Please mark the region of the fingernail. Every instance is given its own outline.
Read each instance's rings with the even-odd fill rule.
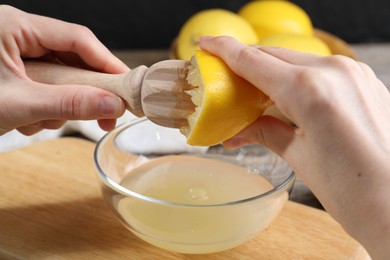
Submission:
[[[117,97],[108,96],[104,97],[99,101],[99,111],[101,116],[118,116],[122,111],[123,107],[123,103],[121,99],[122,98]]]

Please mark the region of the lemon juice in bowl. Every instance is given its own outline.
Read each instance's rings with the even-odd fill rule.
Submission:
[[[255,148],[255,155],[241,151],[236,154],[211,154],[213,147],[205,154],[173,154],[164,155],[132,153],[118,147],[117,140],[123,131],[126,137],[131,133],[126,131],[143,124],[149,120],[141,119],[129,123],[110,133],[100,141],[95,151],[95,160],[104,197],[110,207],[127,229],[143,240],[155,246],[174,252],[196,254],[219,252],[235,247],[249,240],[267,227],[280,211],[288,198],[288,193],[294,183],[294,175],[286,163],[274,154],[260,147]],[[152,134],[144,137],[157,140],[157,135]]]
[[[288,198],[288,194],[294,182],[294,174],[285,162],[275,154],[268,150],[259,146],[255,146],[256,153],[252,155],[240,152],[234,156],[221,151],[217,155],[209,153],[216,145],[231,137],[256,120],[265,110],[271,102],[269,97],[248,82],[234,74],[221,59],[203,51],[197,51],[188,70],[187,82],[194,88],[187,92],[196,107],[195,111],[188,117],[188,126],[176,130],[187,146],[212,146],[207,154],[182,153],[171,152],[157,155],[143,152],[126,151],[126,147],[138,148],[134,143],[147,141],[151,144],[157,144],[166,141],[159,129],[152,133],[148,127],[140,127],[149,120],[145,119],[136,120],[115,130],[102,139],[95,151],[95,159],[104,197],[123,224],[135,235],[155,246],[175,252],[195,254],[212,253],[230,249],[247,241],[267,227],[280,211]],[[177,141],[177,136],[168,140],[167,146]],[[123,134],[127,138],[120,138]]]
[[[204,253],[220,251],[238,245],[247,240],[259,230],[264,228],[279,211],[287,199],[287,192],[278,196],[272,204],[264,203],[252,203],[248,202],[246,206],[234,205],[236,201],[248,199],[272,190],[273,186],[261,176],[251,173],[244,167],[213,159],[191,156],[168,156],[152,160],[131,171],[120,184],[126,188],[155,200],[168,203],[164,205],[156,205],[147,200],[140,201],[129,198],[123,198],[117,202],[117,210],[124,220],[129,223],[133,223],[132,228],[136,234],[152,244],[173,251],[185,253]]]

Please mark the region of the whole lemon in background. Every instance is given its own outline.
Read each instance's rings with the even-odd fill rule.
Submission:
[[[238,12],[238,14],[251,23],[255,30],[260,40],[271,35],[285,33],[295,34],[312,35],[313,33],[313,26],[309,15],[301,8],[292,2],[281,0],[259,0],[250,2],[243,6]]]
[[[191,60],[191,64],[187,78],[189,84],[197,87],[186,92],[191,95],[193,103],[197,106],[195,112],[188,118],[189,126],[179,130],[187,137],[187,143],[191,145],[204,146],[209,146],[218,144],[233,136],[252,123],[260,116],[271,103],[269,97],[247,81],[237,75],[219,58],[204,51],[196,51],[195,55]]]
[[[314,36],[307,35],[287,34],[276,34],[265,38],[259,42],[259,45],[264,46],[281,47],[297,51],[316,54],[324,56],[330,55],[332,54],[327,44],[319,38]]]
[[[183,24],[177,39],[177,45],[176,54],[179,59],[188,60],[195,54],[195,51],[199,49],[198,45],[200,37],[207,36],[216,36],[225,35],[233,37],[245,44],[257,44],[258,40],[257,34],[251,24],[242,17],[235,13],[224,9],[209,9],[198,12],[191,17]]]

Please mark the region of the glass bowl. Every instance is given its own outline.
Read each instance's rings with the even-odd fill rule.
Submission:
[[[107,203],[123,225],[141,239],[153,245],[173,252],[193,254],[214,253],[235,247],[249,240],[266,228],[278,214],[285,204],[294,183],[295,175],[286,162],[269,150],[260,146],[250,146],[234,151],[226,151],[220,146],[214,146],[209,148],[193,147],[186,145],[184,137],[175,129],[169,129],[157,126],[145,118],[133,120],[117,128],[102,138],[97,144],[94,155],[94,160],[103,196]]]

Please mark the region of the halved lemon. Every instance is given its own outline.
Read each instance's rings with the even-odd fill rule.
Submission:
[[[191,64],[187,78],[188,83],[195,87],[187,92],[191,95],[192,102],[196,105],[195,112],[188,117],[189,125],[180,129],[183,134],[187,137],[187,143],[191,145],[204,146],[210,146],[218,144],[228,139],[236,134],[255,121],[265,110],[271,103],[269,97],[253,85],[236,74],[219,58],[205,51],[197,51],[191,60]]]

